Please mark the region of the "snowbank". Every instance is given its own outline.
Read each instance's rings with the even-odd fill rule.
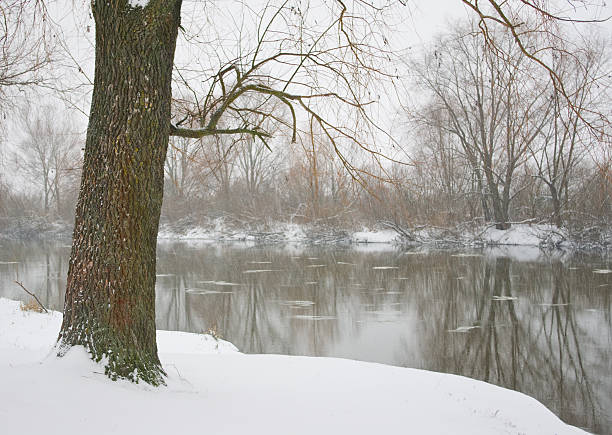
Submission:
[[[44,217],[36,216],[30,216],[28,217],[20,217],[14,218],[0,217],[0,240],[4,239],[11,240],[30,240],[53,239],[64,239],[72,237],[72,225],[65,222],[59,221],[48,221]]]
[[[506,230],[499,230],[493,227],[487,228],[480,237],[486,244],[505,245],[538,246],[543,245],[556,246],[563,242],[567,237],[561,230],[554,226],[550,225],[536,225],[518,224],[512,226]]]
[[[278,222],[251,227],[233,223],[224,218],[211,219],[205,226],[198,226],[187,220],[161,226],[158,236],[158,240],[189,240],[262,243],[351,244],[358,249],[374,250],[396,248],[400,245],[419,246],[462,246],[466,247],[483,246],[525,246],[555,248],[591,248],[593,244],[578,240],[573,242],[571,237],[567,232],[552,225],[538,224],[513,224],[508,230],[499,230],[492,226],[480,226],[461,229],[457,228],[421,227],[415,229],[405,228],[391,229],[382,227],[373,229],[365,228],[359,231],[351,231],[330,227]]]
[[[372,231],[365,229],[364,231],[358,232],[353,233],[351,240],[355,243],[389,243],[389,244],[397,242],[399,238],[399,234],[392,230],[388,230]]]
[[[162,224],[158,233],[158,239],[186,240],[234,241],[304,242],[309,238],[304,229],[301,225],[288,223],[284,224],[280,223],[276,223],[272,229],[266,226],[249,228],[245,227],[237,227],[229,223],[223,218],[212,219],[206,226],[191,225],[180,222],[173,224]]]
[[[399,241],[399,234],[392,230],[370,230],[366,228],[361,231],[351,233],[341,229],[326,227],[277,222],[273,224],[250,228],[244,227],[236,227],[228,222],[223,218],[218,218],[210,221],[208,225],[202,226],[197,226],[181,223],[175,225],[161,224],[157,239],[164,240],[197,240],[220,241],[271,242],[306,243],[328,243],[383,244],[393,244]]]
[[[374,225],[374,229],[364,228],[360,230],[313,224],[299,224],[288,222],[235,221],[228,217],[209,218],[204,224],[198,224],[195,219],[188,217],[177,221],[160,225],[158,241],[195,241],[199,243],[222,242],[234,242],[258,244],[288,243],[316,245],[352,244],[354,248],[360,250],[375,251],[395,249],[402,246],[468,247],[497,246],[529,246],[547,248],[560,248],[573,250],[612,249],[612,232],[596,227],[572,233],[552,225],[534,224],[514,224],[507,230],[499,230],[491,226],[484,226],[452,228],[428,227],[389,229],[389,224]],[[72,230],[69,225],[61,222],[48,223],[43,219],[0,219],[0,239],[22,240],[70,238]]]
[[[82,349],[76,348],[60,360],[49,354],[61,321],[60,313],[40,314],[20,311],[18,302],[0,299],[0,418],[3,434],[108,434],[112,433],[183,434],[202,432],[213,434],[396,434],[577,434],[585,432],[563,423],[540,403],[526,395],[462,377],[341,359],[240,354],[231,344],[202,335],[162,331],[158,334],[160,357],[169,377],[168,386],[156,389],[123,381],[112,382],[101,373],[101,368],[90,360]]]

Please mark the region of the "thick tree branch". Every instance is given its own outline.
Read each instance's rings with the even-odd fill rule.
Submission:
[[[208,136],[227,135],[246,134],[260,138],[268,138],[272,137],[271,134],[261,130],[245,128],[225,129],[206,128],[194,129],[179,127],[172,124],[171,125],[170,135],[178,137],[198,139]]]

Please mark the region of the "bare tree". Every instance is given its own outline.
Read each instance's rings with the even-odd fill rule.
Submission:
[[[257,142],[252,138],[246,138],[246,140],[238,147],[237,160],[239,171],[244,182],[250,199],[254,199],[260,192],[262,187],[268,183],[272,177],[276,175],[276,171],[279,166],[282,153],[277,151],[273,153],[262,144]]]
[[[569,0],[565,2],[517,0],[513,1],[486,0],[481,2],[477,0],[460,0],[478,16],[478,29],[483,36],[488,47],[503,59],[510,54],[503,45],[498,44],[497,30],[501,29],[516,42],[516,46],[524,57],[547,73],[560,97],[565,99],[571,109],[579,111],[580,107],[574,105],[571,88],[566,88],[566,82],[555,66],[556,59],[562,55],[573,57],[575,52],[563,26],[584,23],[600,23],[611,20],[612,16],[602,16],[601,11],[606,5],[605,0]],[[596,112],[596,117],[584,120],[591,130],[600,134],[609,134],[608,127],[610,123],[609,115],[604,112]]]
[[[601,78],[606,74],[602,47],[591,41],[585,42],[586,46],[583,50],[576,51],[570,56],[563,53],[555,53],[554,72],[562,79],[568,95],[565,99],[559,95],[558,89],[551,85],[553,112],[542,132],[542,135],[532,148],[533,160],[537,169],[536,177],[547,186],[552,204],[552,222],[558,226],[563,224],[563,213],[569,201],[569,189],[573,171],[584,155],[594,148],[600,148],[599,138],[593,136],[587,125],[592,117],[602,105],[601,97],[605,95],[601,90]]]
[[[170,142],[165,163],[166,187],[170,190],[172,194],[180,198],[187,198],[196,194],[199,186],[197,174],[198,169],[197,164],[197,152],[199,145],[193,140],[182,138],[173,138]]]
[[[306,218],[312,222],[322,219],[328,219],[334,216],[347,205],[346,192],[354,180],[347,176],[333,149],[333,145],[323,131],[317,127],[316,121],[311,119],[308,123],[307,133],[300,136],[296,144],[290,145],[288,155],[289,167],[283,188],[287,190],[292,197],[291,202],[296,210],[295,216]],[[370,172],[363,167],[358,167],[361,174],[361,180],[366,180],[368,186],[372,187],[367,175]]]
[[[46,8],[44,2],[40,0],[5,0],[0,7],[0,97],[3,101],[0,109],[5,108],[12,90],[21,90],[33,86],[49,86],[51,81],[51,75],[43,69],[53,60],[53,46],[48,35],[48,25]]]
[[[513,51],[514,40],[498,35],[498,39],[505,39],[506,52],[512,55],[503,59],[484,45],[473,25],[459,28],[439,42],[433,53],[426,54],[424,62],[411,64],[418,84],[429,92],[433,101],[448,119],[447,130],[458,138],[467,160],[471,165],[481,190],[485,218],[494,220],[499,229],[509,228],[510,214],[510,203],[514,194],[513,177],[516,169],[522,165],[528,156],[529,147],[540,134],[552,110],[552,104],[543,84],[517,48]],[[429,122],[422,118],[420,122]],[[498,40],[497,45],[504,45]]]
[[[216,181],[217,191],[220,199],[223,206],[227,206],[230,202],[231,186],[233,182],[237,164],[236,159],[237,147],[235,145],[243,141],[240,135],[234,136],[222,135],[220,136],[214,136],[200,139],[202,149],[206,163],[206,167],[202,168],[210,173]]]
[[[63,189],[73,173],[78,172],[79,164],[79,158],[78,149],[80,142],[79,134],[65,113],[61,113],[53,106],[46,105],[36,108],[24,105],[20,111],[19,128],[23,136],[13,153],[13,159],[15,166],[30,182],[38,187],[43,199],[43,208],[45,215],[49,214],[52,202],[55,202],[55,211],[58,216],[62,214],[62,195]]]
[[[464,221],[466,217],[462,204],[469,204],[469,218],[472,219],[481,214],[479,204],[482,199],[482,177],[477,176],[482,172],[473,170],[473,166],[466,157],[458,138],[449,130],[450,118],[433,102],[431,107],[423,109],[423,118],[424,122],[417,124],[418,149],[413,151],[415,164],[414,168],[406,177],[404,184],[410,183],[412,192],[421,189],[416,196],[422,202],[418,208],[430,206],[437,215],[445,215],[444,220],[435,222],[439,225],[447,225],[452,222]],[[427,220],[431,223],[432,216],[428,213]],[[408,179],[411,175],[416,178],[412,181]],[[483,203],[483,210],[489,210]]]
[[[33,89],[47,88],[53,86],[55,79],[51,71],[47,66],[56,60],[56,42],[52,36],[51,27],[44,0],[3,0],[0,4],[0,144],[4,143],[6,136],[7,119],[18,105],[19,96],[25,95]],[[9,188],[5,186],[6,194],[0,196],[0,209],[16,208],[15,195],[8,192]],[[11,153],[6,151],[7,156]],[[8,199],[12,204],[8,204]]]

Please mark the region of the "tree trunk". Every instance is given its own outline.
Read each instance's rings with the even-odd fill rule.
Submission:
[[[509,201],[507,202],[503,199],[499,192],[499,188],[492,170],[490,169],[491,165],[489,162],[489,166],[484,169],[488,189],[493,210],[493,215],[495,222],[496,229],[505,230],[510,228],[508,213]]]
[[[58,355],[62,357],[72,346],[82,345],[96,362],[105,359],[105,373],[113,379],[124,378],[137,382],[141,380],[154,385],[164,384],[164,373],[157,355],[155,320],[155,292],[156,242],[163,195],[163,167],[169,140],[172,66],[180,17],[181,0],[150,0],[146,7],[131,7],[126,0],[94,0],[91,6],[96,25],[96,55],[95,78],[69,269],[64,310],[64,318],[58,340]]]
[[[478,190],[480,194],[481,205],[485,222],[489,222],[491,219],[491,214],[488,202],[488,198],[489,194],[486,189],[483,182],[482,177],[480,170],[477,169],[477,180]]]
[[[44,212],[45,216],[48,216],[49,210],[49,191],[51,187],[49,186],[48,177],[46,173],[43,175],[44,193]]]
[[[60,194],[60,190],[58,174],[58,169],[56,169],[56,175],[54,181],[55,198],[56,204],[56,209],[57,217],[61,216],[61,207]]]
[[[561,208],[561,201],[559,197],[559,194],[554,183],[550,183],[549,186],[552,201],[553,209],[552,219],[554,224],[560,229],[562,225]]]

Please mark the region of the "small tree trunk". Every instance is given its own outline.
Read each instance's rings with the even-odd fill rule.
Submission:
[[[509,196],[507,197],[508,201],[506,201],[506,192],[504,192],[504,199],[500,194],[498,185],[495,181],[495,177],[491,169],[491,163],[484,169],[487,185],[491,199],[491,203],[493,210],[493,217],[494,217],[497,229],[504,230],[510,228],[510,224],[508,222],[508,216]]]
[[[511,225],[508,222],[508,204],[500,195],[497,186],[489,184],[489,189],[491,193],[491,202],[492,202],[494,218],[496,223],[496,228],[502,230],[509,229]]]
[[[553,208],[552,220],[555,225],[560,228],[562,226],[561,209],[561,201],[559,197],[559,194],[553,182],[549,186],[550,189]]]
[[[43,176],[44,190],[44,212],[45,216],[47,216],[49,212],[49,192],[50,188],[47,175],[46,174]]]
[[[63,322],[59,336],[58,355],[63,355],[71,346],[82,345],[96,361],[105,360],[105,373],[113,379],[122,378],[158,385],[164,383],[163,372],[157,353],[155,321],[155,291],[156,241],[163,194],[163,168],[169,137],[172,66],[180,17],[181,0],[150,0],[146,7],[131,7],[126,0],[93,0],[92,10],[96,25],[96,61],[94,86],[67,283]]]
[[[56,171],[56,175],[54,183],[55,194],[56,206],[56,212],[58,217],[61,216],[61,208],[60,193],[60,189],[58,177],[57,173]]]
[[[482,175],[479,168],[475,167],[475,173],[477,185],[478,190],[482,209],[485,222],[491,222],[491,214],[487,199],[488,195],[484,184]]]

